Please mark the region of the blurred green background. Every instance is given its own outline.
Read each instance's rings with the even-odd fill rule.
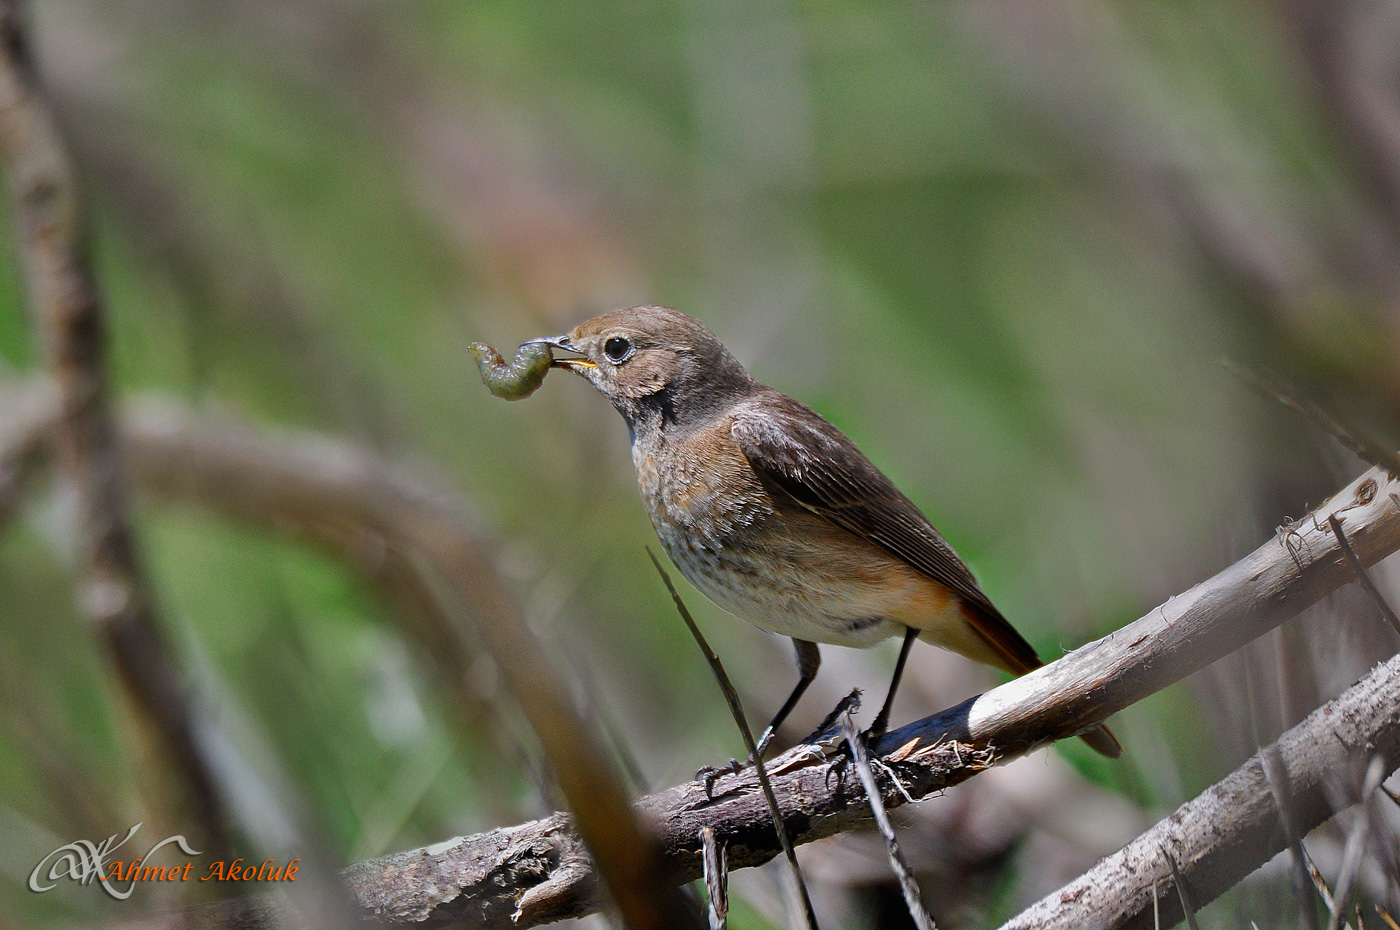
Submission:
[[[1047,658],[1115,629],[1239,557],[1361,470],[1304,421],[1248,388],[1222,359],[1281,373],[1385,431],[1397,402],[1397,163],[1368,134],[1363,92],[1397,95],[1382,78],[1395,23],[1361,3],[952,3],[436,0],[37,0],[30,9],[41,69],[65,120],[91,199],[96,262],[111,313],[112,374],[123,398],[156,393],[278,433],[327,433],[435,473],[469,500],[525,613],[656,790],[741,751],[716,687],[644,555],[653,537],[636,492],[623,422],[582,381],[557,372],[527,403],[503,404],[483,389],[464,346],[480,338],[506,349],[617,306],[665,302],[702,318],[759,378],[814,407],[851,435],[948,536],[1001,607]],[[472,666],[499,740],[462,725],[383,599],[335,554],[152,496],[140,497],[138,527],[173,643],[251,756],[276,759],[345,862],[507,824],[555,809],[532,742],[487,659]],[[31,895],[23,883],[42,854],[77,837],[99,838],[151,817],[126,719],[73,601],[70,503],[58,486],[35,488],[0,540],[0,926],[124,920],[161,899],[115,904],[89,887]],[[940,927],[987,926],[1048,891],[1238,764],[1254,740],[1237,657],[1120,715],[1125,759],[1107,764],[1070,745],[902,815]],[[1257,675],[1275,682],[1281,655],[1308,673],[1294,704],[1334,693],[1394,646],[1357,598],[1341,598],[1289,626],[1259,651]],[[856,837],[804,848],[819,906],[836,927],[904,927],[880,848]],[[768,718],[794,679],[788,646],[729,617],[683,589],[758,720]],[[987,673],[919,645],[896,723],[929,713],[994,683]],[[852,685],[882,695],[894,643],[863,654],[826,646],[822,677],[787,735],[798,738]],[[41,357],[9,246],[0,269],[0,378],[14,383],[38,373]],[[1202,916],[1215,927],[1292,914],[1281,871],[1263,873]],[[780,871],[736,875],[736,928],[783,926]]]

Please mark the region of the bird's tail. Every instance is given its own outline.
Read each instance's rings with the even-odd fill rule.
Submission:
[[[1035,650],[989,602],[978,605],[963,604],[963,614],[990,652],[990,656],[973,656],[979,660],[1000,667],[1017,675],[1023,675],[1044,665]],[[1121,756],[1122,746],[1106,725],[1102,724],[1082,734],[1081,738],[1091,747],[1108,758],[1116,759]]]
[[[1081,739],[1096,751],[1109,758],[1114,759],[1119,758],[1122,752],[1122,746],[1107,726],[1102,724],[1095,728],[1081,735]]]

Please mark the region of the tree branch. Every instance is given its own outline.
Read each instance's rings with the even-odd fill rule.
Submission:
[[[887,734],[874,750],[900,776],[905,790],[916,799],[962,781],[986,768],[1048,742],[1084,731],[1114,712],[1191,673],[1286,620],[1353,578],[1327,525],[1327,515],[1337,513],[1359,558],[1371,565],[1400,547],[1400,515],[1391,496],[1400,486],[1378,470],[1363,475],[1306,519],[1283,529],[1256,552],[1132,624],[1037,671],[951,709]],[[361,906],[390,924],[419,926],[526,927],[544,921],[530,912],[510,917],[514,902],[525,898],[553,919],[586,913],[592,905],[580,891],[594,879],[564,814],[358,864],[342,873]],[[653,824],[677,880],[701,875],[700,828],[711,827],[727,848],[731,869],[762,864],[780,849],[752,772],[721,778],[711,803],[698,782],[678,786],[638,801],[637,808]],[[870,815],[852,775],[809,747],[797,747],[769,765],[783,820],[796,843],[808,842],[867,823]],[[183,926],[225,926],[217,910],[205,910],[200,920],[189,919]],[[889,807],[905,802],[893,785],[884,799]]]
[[[1273,628],[1354,578],[1327,523],[1336,514],[1357,557],[1369,566],[1400,548],[1399,482],[1375,469],[1354,481],[1311,515],[1284,529],[1246,558],[1124,628],[1037,671],[948,710],[886,735],[874,749],[915,799],[967,779],[986,767],[1087,728]],[[403,534],[443,536],[435,551],[455,550],[458,566],[480,559],[475,526],[459,504],[405,471],[337,445],[275,441],[149,409],[127,420],[124,434],[141,485],[264,524],[330,528],[317,538],[339,546],[369,530],[396,541]],[[596,909],[596,876],[567,814],[353,865],[342,874],[360,906],[391,924],[418,926],[525,927]],[[733,869],[760,864],[780,851],[768,814],[751,771],[717,781],[715,803],[707,802],[698,782],[679,786],[638,801],[641,817],[653,824],[675,881],[701,875],[701,827],[712,827]],[[871,816],[851,773],[835,771],[824,755],[800,746],[769,764],[782,816],[796,843],[807,842],[864,824]],[[272,927],[276,923],[255,900],[216,904],[172,918],[172,927]],[[458,570],[443,575],[453,584],[495,584],[494,575]],[[885,800],[890,808],[905,802],[892,784]]]
[[[215,773],[207,754],[202,724],[164,643],[128,516],[120,457],[106,379],[104,315],[98,289],[87,260],[81,204],[75,173],[55,119],[44,98],[21,25],[17,0],[0,1],[0,151],[5,161],[35,327],[42,332],[58,392],[58,458],[77,492],[77,527],[84,577],[78,604],[106,648],[143,730],[173,763],[207,848],[225,855],[230,848],[229,814],[216,788]]]
[[[327,439],[276,440],[257,435],[235,423],[199,424],[174,405],[147,403],[126,419],[123,435],[133,478],[140,486],[168,498],[193,502],[237,519],[292,532],[350,556],[359,567],[413,607],[417,622],[409,629],[439,661],[459,707],[476,710],[469,723],[485,714],[466,679],[469,657],[464,641],[481,636],[550,758],[575,817],[591,819],[594,857],[610,856],[621,872],[615,875],[620,907],[637,907],[631,926],[673,929],[698,923],[698,915],[669,893],[673,882],[613,776],[603,745],[563,691],[563,678],[553,671],[482,546],[482,532],[460,498],[429,477]],[[506,918],[517,910],[535,921],[555,919],[560,908],[595,910],[600,902],[598,879],[582,842],[571,834],[569,850],[554,864],[574,879],[560,894],[517,895],[509,901]],[[0,449],[0,473],[34,463],[57,424],[58,411],[44,404],[42,387],[15,393],[14,409],[31,417],[30,423],[12,421],[6,431],[18,445]]]
[[[1400,765],[1400,659],[1397,655],[1339,697],[1313,712],[1301,723],[1286,731],[1278,741],[1113,855],[1105,858],[1085,875],[1049,895],[1002,926],[1002,930],[1113,930],[1154,927],[1154,886],[1163,927],[1177,923],[1183,916],[1168,853],[1175,862],[1195,908],[1209,903],[1287,845],[1278,807],[1264,764],[1264,752],[1275,752],[1288,772],[1288,792],[1283,801],[1302,834],[1319,825],[1337,812],[1328,791],[1341,785],[1350,802],[1357,802],[1367,759],[1380,756],[1388,773]]]

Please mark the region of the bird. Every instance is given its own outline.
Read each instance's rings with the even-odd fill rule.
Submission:
[[[530,340],[567,353],[550,363],[581,376],[606,398],[626,420],[642,500],[664,551],[688,582],[722,609],[758,627],[792,639],[799,679],[758,742],[759,756],[817,676],[821,660],[819,643],[865,648],[898,635],[903,638],[888,693],[866,737],[882,735],[915,638],[1018,676],[1045,664],[980,587],[971,570],[926,517],[837,427],[803,404],[757,381],[705,325],[678,309],[649,305],[617,310],[591,318],[564,335]],[[1103,725],[1080,735],[1098,752],[1116,759],[1122,747]]]

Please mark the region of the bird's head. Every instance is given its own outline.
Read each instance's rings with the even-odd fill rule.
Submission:
[[[585,378],[616,407],[634,428],[654,415],[662,422],[681,422],[703,418],[756,386],[739,362],[704,325],[680,311],[660,306],[641,306],[610,312],[585,321],[566,335],[534,340],[576,355],[555,359],[554,366],[566,368]]]

